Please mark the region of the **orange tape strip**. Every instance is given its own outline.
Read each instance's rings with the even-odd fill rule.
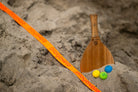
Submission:
[[[0,4],[0,9],[7,13],[9,15],[18,23],[25,29],[33,36],[43,45],[44,45],[44,47],[48,49],[51,54],[62,64],[67,68],[73,72],[85,85],[93,91],[96,92],[102,92],[97,88],[93,85],[93,84],[89,82],[87,78],[80,73],[75,67],[66,60],[50,42],[41,35],[34,29],[28,24],[13,12],[1,3]]]

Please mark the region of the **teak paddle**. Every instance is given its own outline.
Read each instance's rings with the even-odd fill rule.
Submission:
[[[97,19],[97,15],[90,15],[92,30],[92,38],[89,44],[84,52],[84,53],[81,60],[80,64],[80,68],[81,72],[89,72],[93,70],[93,69],[97,69],[105,65],[110,64],[114,64],[114,62],[113,57],[111,53],[106,46],[102,43],[98,34],[98,28]]]

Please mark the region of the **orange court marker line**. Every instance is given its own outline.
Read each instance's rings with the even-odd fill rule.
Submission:
[[[48,49],[51,54],[62,64],[67,68],[73,72],[88,88],[95,92],[102,92],[90,82],[89,81],[86,77],[81,74],[75,67],[64,58],[52,44],[46,39],[41,35],[34,29],[28,24],[13,12],[5,6],[0,2],[0,9],[4,11],[5,12],[10,16],[25,29],[34,37],[43,45],[44,45],[44,47]]]

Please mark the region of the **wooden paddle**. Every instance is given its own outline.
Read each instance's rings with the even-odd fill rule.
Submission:
[[[80,63],[80,68],[81,72],[89,72],[94,69],[97,69],[105,65],[110,64],[114,64],[114,61],[111,53],[106,46],[102,43],[98,34],[98,28],[97,19],[97,15],[90,15],[91,20],[92,32],[92,38],[83,55]]]

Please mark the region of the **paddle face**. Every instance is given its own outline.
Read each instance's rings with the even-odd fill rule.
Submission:
[[[110,64],[114,64],[114,61],[112,56],[110,52],[106,46],[101,42],[99,37],[95,37],[94,39],[93,37],[86,49],[81,60],[80,67],[81,72],[88,72],[94,69],[97,69],[105,65]]]

